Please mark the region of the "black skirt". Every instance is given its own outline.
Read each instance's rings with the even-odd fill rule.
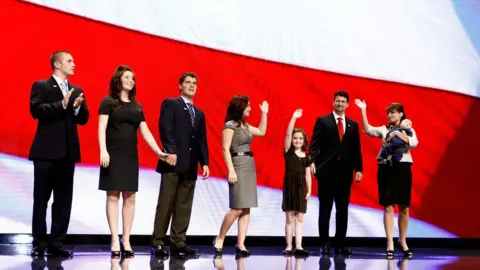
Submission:
[[[393,162],[392,165],[384,164],[379,164],[378,167],[377,180],[380,206],[381,205],[385,207],[391,205],[397,205],[409,207],[411,200],[412,176],[411,167],[412,163],[408,162]]]

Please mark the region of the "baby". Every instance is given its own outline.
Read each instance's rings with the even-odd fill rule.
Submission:
[[[408,150],[408,144],[400,138],[396,136],[393,136],[382,149],[380,156],[379,162],[382,164],[387,164],[391,165],[393,160],[396,161],[400,161],[402,158],[404,152]],[[412,130],[411,132],[412,124],[410,119],[405,119],[400,122],[400,127],[392,129],[387,133],[386,138],[389,138],[391,132],[398,131],[402,132],[408,136],[412,136]]]

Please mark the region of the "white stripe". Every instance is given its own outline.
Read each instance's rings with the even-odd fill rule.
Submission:
[[[371,0],[367,2],[354,0],[308,0],[297,2],[282,0],[228,0],[211,0],[207,1],[193,0],[176,1],[156,0],[131,1],[127,0],[28,0],[31,2],[89,18],[160,36],[233,53],[340,73],[449,90],[475,96],[480,88],[480,59],[458,18],[450,1],[412,0]]]

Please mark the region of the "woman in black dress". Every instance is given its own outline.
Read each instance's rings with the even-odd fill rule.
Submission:
[[[404,152],[400,161],[396,161],[391,164],[387,164],[379,163],[377,177],[379,197],[379,202],[384,208],[384,223],[387,240],[387,247],[386,254],[388,258],[393,258],[394,254],[393,230],[394,222],[394,206],[398,204],[399,212],[398,224],[399,230],[399,238],[397,245],[405,256],[410,257],[414,254],[408,247],[406,241],[406,237],[409,218],[409,210],[411,199],[412,177],[411,166],[413,162],[412,156],[410,150],[418,145],[418,140],[415,131],[411,127],[412,136],[408,136],[404,133],[397,131],[389,132],[391,129],[399,127],[402,120],[407,119],[403,105],[398,103],[392,103],[386,108],[386,112],[389,123],[388,127],[384,126],[374,127],[369,125],[366,113],[366,102],[356,99],[355,103],[361,110],[362,115],[363,129],[366,134],[372,137],[382,138],[383,146],[395,135],[408,145],[408,150]],[[376,159],[380,159],[381,150]]]
[[[146,123],[142,107],[136,100],[135,74],[128,66],[119,66],[110,81],[109,95],[102,100],[99,110],[99,121],[98,134],[100,149],[100,160],[101,166],[100,170],[99,189],[107,191],[106,213],[112,237],[111,245],[112,257],[119,257],[121,252],[126,257],[134,256],[129,239],[133,221],[135,206],[135,194],[138,190],[139,163],[137,145],[137,130],[139,129],[144,139],[151,148],[163,161],[167,155],[160,150]],[[121,193],[123,198],[122,217],[123,225],[122,242],[119,241],[118,232],[118,208]]]

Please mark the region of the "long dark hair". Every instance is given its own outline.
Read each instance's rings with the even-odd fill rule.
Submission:
[[[120,100],[120,94],[122,89],[122,85],[121,78],[125,72],[129,71],[133,73],[134,74],[133,79],[135,81],[135,74],[131,68],[125,65],[120,65],[115,71],[110,81],[109,94],[115,101],[115,102],[118,108],[120,106],[124,103]],[[136,99],[136,82],[135,82],[134,87],[128,93],[129,98],[132,103],[136,105],[138,105]]]
[[[251,99],[247,96],[243,95],[235,95],[231,100],[227,109],[226,115],[225,122],[232,121],[236,122],[240,126],[241,124],[245,124],[243,117],[244,110],[246,109],[250,100]]]

